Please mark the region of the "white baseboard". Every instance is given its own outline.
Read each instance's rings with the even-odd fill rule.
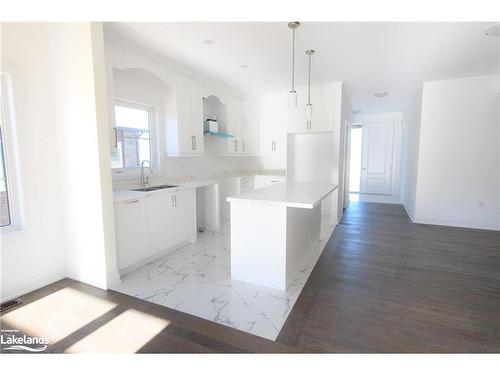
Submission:
[[[415,218],[413,214],[408,208],[405,202],[401,201],[402,204],[407,214],[412,222],[415,223]]]
[[[414,223],[421,224],[443,226],[469,229],[489,230],[500,231],[500,227],[492,223],[488,223],[466,222],[462,221],[440,220],[431,219],[427,218],[417,217],[413,221]]]
[[[29,282],[29,286],[25,285],[13,290],[8,292],[5,294],[2,293],[1,300],[2,303],[9,300],[17,298],[23,295],[56,282],[66,278],[66,275],[62,274],[59,275],[43,279]]]

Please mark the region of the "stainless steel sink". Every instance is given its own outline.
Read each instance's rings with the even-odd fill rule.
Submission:
[[[144,188],[132,189],[132,191],[146,192],[158,190],[172,188],[177,187],[177,185],[162,185],[158,186],[148,187]]]

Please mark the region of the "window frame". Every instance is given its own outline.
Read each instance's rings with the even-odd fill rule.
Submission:
[[[5,234],[18,231],[24,229],[24,222],[22,214],[22,207],[20,198],[21,193],[18,150],[15,131],[14,102],[13,97],[12,82],[10,74],[4,72],[0,72],[0,101],[1,111],[0,111],[2,130],[2,139],[4,163],[7,189],[10,221],[9,225],[0,227],[0,233]]]
[[[113,116],[114,114],[114,107],[119,106],[134,109],[149,111],[149,129],[151,168],[154,172],[149,175],[158,175],[160,167],[159,164],[159,147],[157,123],[157,109],[153,106],[124,99],[119,99],[117,98],[113,100]],[[140,176],[141,166],[136,167],[122,168],[111,168],[112,172],[114,178],[119,179],[121,178],[126,179]],[[116,122],[115,118],[113,122],[116,130]]]

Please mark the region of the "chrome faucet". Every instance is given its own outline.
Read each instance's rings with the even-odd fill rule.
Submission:
[[[149,168],[150,173],[153,173],[153,168],[152,170],[151,162],[148,160],[143,160],[141,163],[141,188],[146,188],[149,183],[149,176],[146,176],[144,172],[144,167],[145,163],[147,163]]]

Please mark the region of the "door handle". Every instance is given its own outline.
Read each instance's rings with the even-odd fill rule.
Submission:
[[[117,145],[117,131],[116,127],[113,128],[114,132],[114,146],[115,148],[119,147]]]
[[[140,201],[138,200],[132,200],[130,201],[126,201],[125,204],[132,204],[137,203]]]

